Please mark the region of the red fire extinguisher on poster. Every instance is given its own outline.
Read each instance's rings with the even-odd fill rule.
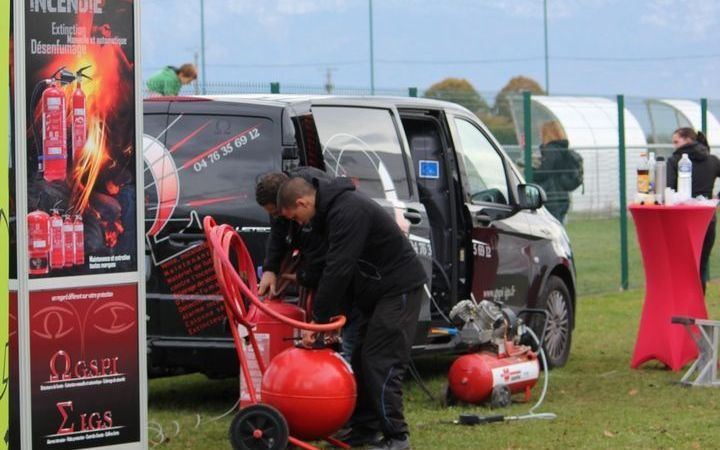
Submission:
[[[75,248],[75,252],[74,265],[83,265],[85,261],[84,246],[84,226],[81,214],[76,214],[73,223],[74,240]]]
[[[28,229],[29,270],[30,275],[40,275],[47,274],[49,270],[49,255],[50,243],[49,228],[50,216],[42,210],[37,209],[27,215]]]
[[[63,232],[65,247],[65,256],[64,267],[70,267],[74,265],[75,257],[74,227],[72,217],[68,214],[64,215],[63,228]]]
[[[83,148],[87,139],[87,119],[86,96],[82,89],[82,78],[92,79],[82,72],[92,67],[88,65],[79,69],[75,74],[76,86],[72,96],[72,153],[73,163],[77,164]]]
[[[62,269],[65,264],[65,243],[63,229],[63,220],[57,209],[52,209],[50,219],[50,239],[49,262],[50,269]]]
[[[62,88],[61,80],[58,76],[62,69],[51,77],[50,84],[44,91],[42,95],[42,156],[43,176],[46,181],[65,180],[67,172],[67,140],[66,117],[66,101],[65,94]]]

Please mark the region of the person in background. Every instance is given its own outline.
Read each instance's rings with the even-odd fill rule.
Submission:
[[[712,198],[713,189],[716,178],[720,177],[720,161],[716,156],[711,154],[707,140],[702,132],[697,132],[691,128],[685,127],[675,130],[672,136],[673,153],[667,161],[667,186],[677,191],[678,165],[683,153],[687,153],[692,163],[692,197],[703,196],[707,198]],[[716,236],[716,216],[713,215],[704,239],[700,263],[700,274],[704,293],[709,277],[709,258]]]
[[[187,63],[178,68],[171,66],[167,66],[152,76],[146,83],[149,91],[164,96],[177,96],[182,86],[188,84],[197,79],[197,70],[195,65]]]
[[[293,178],[280,187],[277,204],[285,217],[321,230],[328,243],[326,262],[312,306],[313,322],[326,323],[334,316],[355,306],[359,311],[357,340],[354,346],[351,361],[358,388],[357,404],[351,420],[352,430],[341,439],[353,447],[372,444],[372,450],[410,450],[409,429],[403,413],[402,380],[408,365],[424,292],[423,287],[427,279],[423,266],[409,241],[393,218],[376,202],[356,190],[350,178],[339,178],[326,182],[315,179],[310,183],[301,178]],[[316,333],[303,330],[303,344],[310,347],[317,337]],[[346,295],[352,300],[350,305],[342,305],[337,298]]]
[[[533,170],[533,181],[542,186],[547,195],[546,209],[560,222],[564,223],[570,204],[570,198],[568,190],[564,186],[563,177],[567,174],[563,173],[571,168],[565,163],[567,157],[562,153],[568,151],[569,143],[558,121],[550,121],[544,123],[541,129],[541,143],[540,147],[541,155],[540,165]]]

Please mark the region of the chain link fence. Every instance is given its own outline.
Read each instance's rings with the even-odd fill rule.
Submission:
[[[615,96],[548,96],[514,92],[468,91],[406,88],[370,88],[344,86],[239,82],[184,85],[179,95],[277,94],[300,95],[369,95],[436,98],[460,104],[471,110],[484,122],[512,160],[524,171],[526,180],[532,180],[544,187],[548,196],[548,209],[553,212],[567,208],[567,213],[561,217],[573,242],[579,279],[579,293],[585,294],[643,286],[642,264],[634,234],[632,221],[628,221],[625,206],[633,202],[636,190],[636,170],[644,154],[650,153],[667,158],[673,153],[671,139],[673,131],[683,126],[706,131],[712,153],[720,155],[720,100],[651,98]],[[559,125],[561,140],[582,159],[582,181],[578,186],[568,190],[560,189],[558,181],[569,177],[576,170],[544,164],[543,128],[554,122]],[[710,267],[720,268],[720,251],[714,251]],[[628,227],[627,245],[622,245],[622,223]],[[621,270],[623,264],[630,269]]]

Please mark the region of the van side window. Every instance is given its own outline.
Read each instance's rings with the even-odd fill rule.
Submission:
[[[464,119],[454,118],[460,142],[460,148],[471,201],[476,202],[482,202],[508,204],[508,185],[502,158],[487,138],[475,125]]]
[[[336,176],[346,176],[352,178],[358,189],[375,198],[385,198],[391,200],[406,200],[410,198],[409,185],[403,156],[395,125],[388,110],[367,108],[314,106],[312,110],[321,144],[326,171]]]

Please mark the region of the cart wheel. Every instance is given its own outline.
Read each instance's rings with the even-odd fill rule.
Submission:
[[[505,385],[498,385],[493,388],[491,395],[490,405],[492,409],[508,407],[511,403],[511,393],[509,388]]]
[[[271,406],[263,404],[255,404],[242,409],[238,412],[232,421],[229,432],[231,444],[234,450],[285,450],[288,444],[289,432],[287,423],[281,413]]]

